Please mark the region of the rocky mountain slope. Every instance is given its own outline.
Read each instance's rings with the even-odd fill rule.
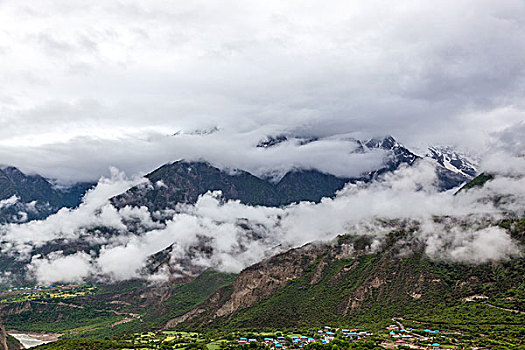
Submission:
[[[464,264],[441,260],[431,260],[425,253],[421,243],[411,238],[412,227],[403,227],[387,235],[378,248],[373,237],[361,236],[340,236],[335,242],[320,244],[313,243],[275,256],[243,270],[231,286],[220,289],[203,304],[187,313],[168,322],[166,327],[207,327],[212,326],[248,328],[253,327],[317,327],[326,323],[379,322],[398,316],[424,320],[426,316],[461,305],[463,299],[473,295],[483,295],[492,300],[513,300],[514,304],[523,309],[525,305],[525,281],[522,273],[525,268],[525,257],[517,257],[507,261],[478,264]],[[508,228],[514,240],[525,243],[525,220],[504,220],[498,225]]]
[[[0,350],[8,350],[7,338],[7,334],[3,325],[1,323],[0,326]]]
[[[0,169],[0,223],[13,222],[23,222],[35,219],[42,219],[64,207],[75,207],[80,203],[83,196],[88,189],[94,185],[91,183],[81,183],[75,184],[69,187],[60,188],[52,184],[50,181],[39,175],[31,175],[25,174],[15,167],[5,167]]]

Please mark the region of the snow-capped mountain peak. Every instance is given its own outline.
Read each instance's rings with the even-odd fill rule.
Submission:
[[[442,166],[447,169],[460,174],[471,177],[475,177],[478,173],[477,166],[476,162],[467,156],[456,151],[449,147],[432,146],[428,148],[428,152],[425,156],[433,159],[439,163]]]

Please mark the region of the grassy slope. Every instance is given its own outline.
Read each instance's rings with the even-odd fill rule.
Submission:
[[[206,270],[194,280],[186,283],[171,286],[170,296],[165,300],[159,304],[150,306],[144,309],[138,309],[132,310],[143,315],[142,319],[114,326],[109,328],[105,327],[72,335],[68,337],[80,337],[101,338],[115,336],[124,333],[135,332],[147,329],[151,329],[162,327],[168,319],[182,315],[204,301],[220,288],[231,283],[236,278],[235,274],[224,273],[212,270]],[[99,288],[103,290],[103,294],[110,295],[119,291],[114,285]],[[127,288],[128,291],[133,291],[138,287],[132,283],[127,284],[118,284],[122,289]],[[138,291],[143,290],[139,287]]]
[[[123,316],[118,316],[110,312],[96,310],[88,307],[83,309],[69,307],[55,303],[43,304],[36,302],[26,302],[27,310],[17,313],[12,313],[3,315],[3,319],[5,324],[8,329],[15,329],[21,331],[54,332],[62,332],[73,329],[87,327],[92,327],[106,325],[120,320]]]
[[[187,283],[172,286],[172,295],[158,306],[149,311],[144,317],[144,321],[150,323],[155,326],[162,326],[170,319],[184,314],[189,311],[197,305],[203,302],[220,288],[225,286],[231,284],[236,277],[236,274],[224,273],[212,270],[206,270],[194,280]]]
[[[516,274],[524,271],[523,259],[509,265],[506,270],[500,266],[483,265],[476,268],[472,271],[470,267],[455,269],[451,265],[433,263],[425,259],[411,258],[401,260],[388,271],[393,277],[390,287],[372,289],[362,302],[360,308],[345,314],[344,309],[347,300],[352,297],[363,281],[363,276],[380,273],[382,263],[379,256],[365,256],[358,258],[358,268],[340,278],[335,278],[336,274],[353,262],[341,260],[329,266],[322,279],[316,284],[310,284],[311,273],[291,282],[269,298],[244,311],[235,316],[230,323],[233,327],[302,327],[321,326],[325,324],[338,324],[342,326],[355,323],[383,327],[394,316],[411,316],[417,319],[423,316],[436,313],[440,314],[444,309],[454,310],[464,304],[460,299],[465,295],[486,293],[494,299],[504,299],[511,288],[519,290],[513,293],[523,302],[525,296],[520,292],[523,285],[523,279],[515,279]],[[405,282],[412,284],[414,275],[434,276],[444,282],[436,285],[433,290],[431,284],[424,285],[426,295],[417,300],[406,294]],[[472,276],[477,276],[481,281],[480,285],[469,286],[470,290],[457,289],[457,281],[468,280]],[[508,314],[514,322],[525,322],[524,318],[515,314]],[[449,315],[457,321],[463,319],[461,313],[454,312]],[[490,314],[497,314],[502,312],[485,307]],[[502,323],[501,318],[493,321]],[[512,287],[517,281],[519,286]],[[403,270],[411,271],[404,274]]]
[[[70,336],[103,336],[149,328],[160,327],[170,318],[183,314],[205,300],[219,288],[232,282],[236,275],[207,270],[193,281],[169,287],[169,297],[159,304],[157,300],[145,306],[135,305],[144,302],[137,297],[148,290],[144,283],[139,281],[127,281],[116,284],[100,286],[96,295],[71,299],[13,303],[3,307],[3,320],[8,328],[23,331],[61,332],[75,329],[83,332],[68,335]],[[125,313],[132,313],[144,314],[141,322],[137,320],[112,327],[108,326],[126,317]],[[115,299],[131,305],[127,306],[112,303]],[[117,315],[109,310],[115,310],[125,314]]]
[[[377,329],[391,323],[390,318],[397,316],[423,321],[441,322],[445,326],[489,332],[498,330],[497,325],[506,324],[511,336],[518,336],[525,321],[523,315],[503,311],[480,304],[485,316],[476,323],[477,312],[470,313],[476,304],[463,301],[464,297],[479,294],[488,295],[490,302],[496,304],[506,302],[521,308],[525,299],[525,258],[521,257],[507,262],[482,264],[477,266],[433,261],[421,252],[400,258],[394,240],[401,237],[393,238],[385,250],[375,254],[361,254],[356,257],[344,258],[336,257],[333,251],[338,248],[331,247],[304,271],[302,276],[289,282],[277,291],[252,306],[225,317],[216,319],[211,325],[207,323],[208,314],[180,326],[185,327],[210,326],[225,329],[247,328],[270,329],[319,327],[327,324],[345,326],[357,325]],[[514,227],[512,231],[513,237],[522,241],[525,230],[525,220],[503,221],[502,226]],[[322,263],[322,277],[318,280],[314,278]],[[468,328],[475,322],[477,329]]]
[[[485,183],[493,179],[494,177],[493,175],[484,173],[482,173],[476,177],[471,181],[460,188],[456,193],[456,194],[462,191],[465,191],[474,188],[478,187],[482,187]]]

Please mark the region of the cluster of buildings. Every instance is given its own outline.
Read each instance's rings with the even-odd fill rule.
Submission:
[[[261,342],[253,338],[240,338],[237,344],[262,343],[273,349],[285,350],[289,347],[294,348],[302,348],[303,346],[313,342],[328,343],[335,339],[336,335],[348,338],[351,340],[357,340],[372,334],[365,331],[358,331],[347,329],[332,328],[326,325],[323,330],[318,330],[316,335],[312,336],[296,335],[287,337],[281,336],[275,338],[264,338]]]
[[[276,338],[271,338],[265,337],[261,343],[262,343],[273,349],[287,349],[286,345],[290,343],[295,347],[301,348],[305,345],[316,341],[314,338],[305,336],[292,336],[288,338],[283,336],[280,336]],[[255,342],[255,343],[259,343],[258,339],[250,338],[240,338],[237,344],[247,344]]]
[[[429,336],[423,336],[416,334],[412,333],[412,328],[401,329],[396,325],[389,325],[386,329],[390,331],[389,334],[392,338],[398,338],[393,342],[398,345],[405,345],[407,340],[411,340],[415,336],[422,340],[427,340],[433,335],[437,335],[439,332],[439,330],[424,329],[424,332]],[[436,350],[441,348],[441,344],[435,342],[430,345],[430,349]],[[459,332],[455,334],[460,334]]]
[[[359,332],[348,330],[350,329],[342,329],[341,331],[343,335],[350,338],[351,339],[362,339],[363,337],[372,335],[373,334],[365,331],[359,331]]]
[[[317,331],[318,335],[322,337],[328,342],[334,339],[337,333],[341,334],[344,337],[348,337],[350,340],[359,339],[373,334],[365,331],[357,331],[344,328],[342,329],[336,328],[332,329],[331,327],[325,326],[323,330]]]
[[[1,293],[19,292],[32,291],[36,292],[43,291],[58,289],[69,288],[79,288],[82,286],[76,285],[62,285],[58,284],[60,285],[39,286],[38,285],[33,287],[13,287],[9,289],[4,290],[0,292]]]
[[[33,289],[34,288],[28,287],[15,287],[8,289],[1,292],[2,293],[8,293],[18,291],[29,291]],[[34,287],[35,290],[42,290],[38,287]]]

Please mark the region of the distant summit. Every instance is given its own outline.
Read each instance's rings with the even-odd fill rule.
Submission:
[[[429,147],[429,152],[425,155],[437,161],[440,165],[449,170],[466,176],[474,177],[478,174],[477,165],[471,160],[466,156],[459,153],[455,151],[449,147]]]
[[[215,167],[204,161],[197,162],[177,161],[162,166],[146,176],[153,186],[139,185],[112,199],[112,203],[119,208],[126,206],[147,206],[151,211],[173,208],[180,203],[195,203],[199,196],[209,191],[221,190],[224,199],[236,199],[248,205],[280,206],[302,201],[311,201],[318,202],[324,197],[331,197],[350,180],[341,178],[314,170],[298,170],[287,173],[279,182],[275,183],[255,176],[246,171],[236,170],[233,174]]]
[[[166,164],[146,175],[152,185],[139,185],[112,199],[112,203],[119,208],[127,206],[145,206],[152,211],[175,208],[178,203],[195,203],[201,195],[209,191],[221,190],[224,199],[240,200],[243,204],[270,206],[276,207],[302,201],[318,202],[325,197],[332,197],[349,182],[367,182],[374,181],[383,174],[397,170],[401,166],[411,166],[421,158],[390,136],[382,138],[374,138],[366,141],[348,140],[352,145],[351,152],[365,153],[378,149],[386,151],[388,155],[385,159],[382,167],[357,177],[340,177],[317,170],[296,168],[289,171],[277,181],[267,178],[262,178],[240,169],[233,171],[222,170],[204,161],[178,161]],[[448,190],[469,181],[472,176],[445,168],[440,164],[435,164],[439,190]],[[261,148],[274,148],[285,142],[296,142],[300,147],[306,143],[317,141],[307,138],[297,138],[284,135],[268,136],[256,145]]]
[[[79,183],[69,187],[59,188],[43,177],[39,175],[29,175],[24,173],[17,168],[12,166],[7,166],[0,169],[0,223],[21,222],[44,218],[51,214],[56,212],[63,207],[74,207],[80,204],[82,198],[86,191],[95,184],[88,183]]]

